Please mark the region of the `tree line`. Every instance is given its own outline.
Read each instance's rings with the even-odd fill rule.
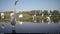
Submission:
[[[18,17],[21,13],[22,14],[26,17],[25,18],[28,16],[29,18],[28,19],[32,19],[30,17],[34,15],[34,14],[39,17],[36,18],[40,17],[38,18],[42,18],[39,16],[42,16],[43,13],[43,17],[48,17],[46,16],[52,15],[50,17],[52,21],[56,20],[60,20],[60,11],[59,10],[55,10],[51,11],[50,9],[50,11],[46,10],[41,11],[43,10],[32,10],[30,11],[20,11],[17,13],[15,14],[18,16],[16,16],[18,20],[19,18]],[[0,12],[0,21],[4,19],[1,18],[1,13],[4,13],[4,18],[5,16],[4,20],[11,20],[10,14],[14,12],[12,11],[3,11],[5,12]],[[16,12],[17,12],[17,11],[16,10]],[[26,20],[26,19],[25,19],[25,20]]]

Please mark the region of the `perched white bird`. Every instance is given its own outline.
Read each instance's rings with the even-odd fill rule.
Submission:
[[[4,18],[4,13],[1,13],[1,17]]]
[[[23,16],[23,14],[21,14],[20,13],[19,18],[22,18]]]

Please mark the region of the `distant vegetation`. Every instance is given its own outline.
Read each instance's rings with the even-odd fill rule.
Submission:
[[[33,20],[32,16],[35,14],[36,15],[35,19],[38,21],[43,20],[41,19],[46,20],[47,18],[45,17],[49,16],[51,17],[49,18],[53,21],[57,21],[60,20],[60,11],[56,10],[51,11],[50,9],[50,11],[46,10],[42,11],[43,10],[33,10],[31,11],[20,11],[17,13],[16,14],[16,20],[19,21],[33,21],[32,18]],[[0,11],[0,21],[11,21],[11,19],[10,14],[14,12],[12,11],[5,11],[4,13],[3,11],[4,15],[4,19],[2,19],[1,15],[2,11],[1,13]],[[21,18],[19,18],[20,13],[21,14],[23,14],[23,17]],[[43,13],[43,18],[42,16]],[[51,15],[52,16],[50,16],[50,15]]]

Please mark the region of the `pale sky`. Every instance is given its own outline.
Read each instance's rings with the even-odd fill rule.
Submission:
[[[29,10],[60,10],[60,0],[19,0],[16,6],[16,11]],[[0,11],[13,11],[14,9],[13,8],[15,0],[0,0]]]

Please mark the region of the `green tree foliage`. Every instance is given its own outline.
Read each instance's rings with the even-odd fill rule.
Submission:
[[[52,17],[51,15],[51,19],[52,21],[56,21],[60,20],[59,13],[59,11],[57,10],[53,10],[51,13]]]
[[[59,11],[57,10],[55,10],[51,13],[54,15],[59,15]]]
[[[44,13],[43,11],[44,16],[48,16],[49,14],[48,15],[48,10],[44,10]]]

